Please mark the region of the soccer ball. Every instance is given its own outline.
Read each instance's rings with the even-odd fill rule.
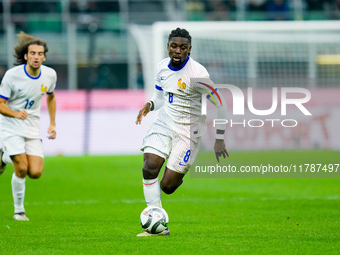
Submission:
[[[140,223],[143,229],[147,231],[148,233],[155,234],[159,233],[163,231],[167,228],[169,219],[168,216],[167,212],[162,208],[155,206],[149,206],[143,210],[140,216]]]

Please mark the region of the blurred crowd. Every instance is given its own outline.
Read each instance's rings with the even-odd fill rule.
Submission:
[[[82,64],[78,66],[78,89],[88,83],[88,74],[92,72],[94,77],[91,83],[93,88],[125,88],[128,83],[128,72],[129,58],[127,25],[132,23],[141,24],[151,24],[155,21],[175,21],[179,20],[198,21],[212,21],[245,20],[249,21],[264,20],[333,20],[340,19],[340,0],[0,0],[0,34],[4,34],[7,28],[8,21],[6,17],[14,24],[16,32],[23,31],[30,33],[51,32],[55,35],[64,32],[70,21],[75,21],[78,35],[83,37],[82,44],[77,45],[77,58]],[[63,47],[59,47],[55,44],[50,54],[50,63],[58,72],[59,88],[67,88],[67,72],[66,55]],[[135,65],[134,77],[137,88],[144,88],[143,69],[139,59],[131,66]],[[2,77],[7,65],[7,54],[3,50],[0,54],[0,77]],[[85,63],[90,56],[90,52],[95,52],[99,64],[94,69]],[[95,38],[96,32],[100,32],[99,36],[107,36],[108,40],[101,40],[102,44],[94,46],[89,44],[91,38]],[[4,10],[9,11],[11,15],[4,15]],[[102,42],[109,42],[109,45]]]
[[[246,0],[242,1],[234,0],[209,0],[205,1],[197,0],[188,0],[187,3],[189,12],[199,12],[208,13],[211,20],[231,20],[234,18],[229,15],[240,9],[248,14],[251,13],[259,13],[266,14],[264,17],[268,20],[285,20],[294,19],[291,13],[295,11],[314,12],[324,12],[326,19],[340,19],[340,0],[296,0],[298,1],[290,0]],[[247,21],[250,18],[244,17]]]
[[[289,13],[298,9],[306,12],[313,11],[325,12],[330,14],[329,19],[340,19],[340,0],[248,0],[186,0],[178,1],[156,0],[126,0],[123,9],[121,5],[122,1],[116,0],[98,0],[94,1],[88,0],[71,0],[68,2],[57,0],[31,1],[27,0],[10,0],[10,9],[12,14],[31,13],[61,13],[63,8],[62,3],[68,3],[68,11],[73,14],[78,13],[101,13],[127,11],[136,12],[157,12],[155,11],[168,12],[169,8],[176,11],[181,9],[189,13],[201,13],[206,14],[203,19],[216,20],[233,20],[231,14],[240,10],[248,13],[257,12],[267,13],[267,20],[283,20],[292,19]],[[4,7],[0,4],[0,12],[3,12]]]

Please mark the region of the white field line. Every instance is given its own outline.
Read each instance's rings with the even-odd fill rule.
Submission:
[[[222,198],[179,198],[173,199],[169,198],[165,198],[166,203],[201,203],[214,202],[212,203],[221,202],[232,202],[255,201],[301,201],[305,200],[309,201],[318,200],[340,200],[340,196],[328,196],[324,197],[316,196],[310,196],[308,197],[262,197],[258,198],[246,197]],[[107,203],[118,204],[135,204],[144,203],[144,199],[122,199],[120,200],[103,201],[99,200],[78,200],[56,201],[45,201],[29,202],[25,202],[25,205],[31,205],[35,206],[44,205],[42,206],[51,205],[62,205],[97,204]],[[0,202],[0,206],[11,205],[12,201],[6,202]]]

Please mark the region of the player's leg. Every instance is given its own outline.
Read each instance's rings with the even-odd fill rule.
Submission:
[[[35,178],[35,179],[40,177],[43,169],[43,161],[42,144],[40,139],[28,139],[20,137],[13,137],[9,145],[13,151],[25,151],[25,153],[21,153],[17,155],[12,155],[11,157],[13,164],[15,172],[12,177],[12,191],[14,202],[15,210],[15,214],[13,218],[16,220],[26,221],[30,220],[26,217],[24,208],[25,186],[25,182],[27,174],[31,178]]]
[[[160,184],[158,180],[158,176],[161,169],[163,165],[169,154],[171,146],[171,135],[170,137],[171,130],[169,130],[167,125],[160,121],[152,124],[151,128],[148,131],[143,141],[142,150],[144,153],[143,176],[143,189],[145,200],[148,206],[155,206],[162,207],[161,200],[161,193]],[[137,235],[138,236],[150,236],[169,235],[170,233],[168,228],[161,233],[155,234],[149,234],[148,232],[144,232]]]
[[[144,156],[143,173],[143,190],[146,204],[149,206],[153,205],[155,206],[162,207],[161,200],[161,192],[160,185],[158,180],[158,176],[161,169],[166,159],[154,153],[150,148],[145,150]]]
[[[165,159],[160,152],[152,148],[144,148],[144,153],[143,176],[143,190],[145,199],[147,206],[155,206],[162,207],[161,200],[161,192],[160,185],[158,180],[158,176],[161,169],[165,161]],[[160,233],[156,234],[152,234],[147,232],[143,232],[137,235],[137,237],[150,236],[168,236],[170,233],[168,228]]]
[[[183,183],[183,179],[185,175],[185,174],[173,171],[167,167],[166,167],[161,181],[160,186],[163,192],[167,194],[171,194]]]
[[[0,149],[0,175],[5,171],[7,163],[6,163],[4,159],[5,157],[5,153],[3,149],[1,147]],[[11,159],[10,162],[12,163]]]
[[[44,161],[43,163],[43,158],[39,156],[27,155],[28,161],[28,176],[32,179],[36,179],[40,178],[43,171],[43,167]]]
[[[13,164],[12,160],[10,156],[4,149],[2,149],[2,153],[1,158],[2,163],[6,165],[7,164]]]
[[[28,219],[25,215],[24,203],[25,193],[25,185],[26,177],[28,169],[28,162],[26,153],[22,153],[18,155],[12,155],[11,158],[13,163],[14,169],[14,173],[13,173],[11,182],[12,188],[12,192],[14,204],[14,215],[13,219],[18,220],[24,221],[28,221]]]
[[[187,137],[180,135],[178,135],[173,138],[174,140],[174,145],[170,154],[160,185],[163,192],[167,194],[171,194],[183,183],[183,179],[185,175],[189,170],[195,159],[198,153],[200,145],[200,138],[190,139]]]
[[[5,171],[7,163],[8,164],[13,164],[13,163],[7,151],[5,146],[2,148],[0,148],[0,175]],[[2,132],[2,138],[1,136],[2,143],[3,145],[8,143],[8,139],[11,139],[6,132]]]
[[[27,161],[27,157],[25,151],[25,142],[24,138],[5,131],[1,131],[1,137],[3,145],[4,146],[0,155],[1,159],[1,165],[3,169],[8,164],[13,164],[14,168],[14,172],[12,176],[11,182],[13,199],[14,203],[14,220],[20,220],[27,221],[28,219],[25,215],[24,203],[25,191],[25,184],[28,166]]]
[[[14,203],[14,213],[15,211],[14,219],[23,220],[28,220],[26,216],[24,215],[25,211],[24,207],[25,187],[25,183],[27,172],[28,167],[27,160],[27,156],[25,152],[25,140],[23,137],[15,135],[11,133],[2,131],[1,136],[4,147],[3,148],[4,152],[1,159],[5,163],[9,163],[13,164],[14,168],[14,172],[12,176],[11,182],[13,199]]]
[[[148,206],[152,205],[162,207],[161,200],[161,192],[160,185],[158,180],[158,176],[161,169],[163,165],[169,154],[171,146],[171,142],[170,131],[167,125],[160,121],[152,124],[146,135],[143,140],[142,150],[144,153],[143,176],[143,188],[145,200]]]
[[[144,153],[143,175],[143,178],[148,179],[153,179],[157,177],[165,161],[165,159],[164,158],[152,153]]]
[[[43,159],[44,159],[42,144],[42,141],[39,139],[26,139],[25,148],[27,154],[28,162],[28,176],[32,179],[39,179],[43,171],[44,163]]]
[[[14,172],[11,183],[12,185],[12,192],[14,203],[14,215],[13,219],[23,221],[29,221],[25,214],[24,204],[25,192],[25,183],[27,174],[31,178],[36,179],[40,177],[43,169],[43,158],[38,156],[26,155],[26,153],[15,155],[11,156],[14,168]]]

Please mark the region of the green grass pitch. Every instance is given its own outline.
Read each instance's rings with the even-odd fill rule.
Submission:
[[[167,237],[137,238],[136,234],[142,231],[139,222],[139,214],[145,207],[142,189],[142,155],[136,156],[123,156],[45,157],[45,168],[42,178],[38,180],[27,179],[25,205],[30,222],[16,222],[12,220],[13,210],[10,180],[14,169],[10,165],[0,178],[0,254],[167,254],[332,254],[340,254],[340,178],[192,178],[187,175],[182,186],[172,195],[163,195],[162,202],[169,215],[171,236]],[[312,160],[322,163],[339,163],[340,152],[324,151],[275,151],[271,152],[232,152],[230,159],[222,161],[237,165],[243,162],[271,162],[276,165],[280,160],[295,159],[307,163]]]

